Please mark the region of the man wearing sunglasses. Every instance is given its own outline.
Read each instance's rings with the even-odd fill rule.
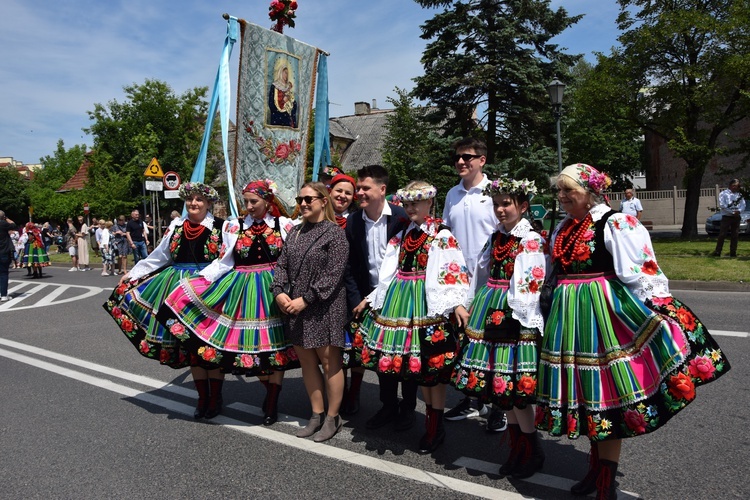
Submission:
[[[494,213],[492,198],[483,194],[483,189],[490,182],[483,172],[483,168],[486,162],[487,147],[484,141],[470,137],[459,140],[454,145],[453,162],[461,181],[447,193],[443,214],[443,223],[450,227],[460,246],[471,277],[483,247],[496,228],[498,223]],[[478,416],[485,416],[489,413],[486,428],[488,432],[502,432],[508,427],[504,412],[499,409],[493,409],[491,413],[489,408],[474,399],[466,397],[455,407],[446,413],[444,418],[450,422]]]

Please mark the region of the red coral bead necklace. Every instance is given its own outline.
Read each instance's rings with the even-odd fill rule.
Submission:
[[[553,251],[553,258],[560,261],[564,269],[569,269],[573,260],[574,250],[577,243],[582,240],[583,235],[588,231],[593,219],[590,213],[583,219],[577,223],[573,221],[560,231],[555,240]]]

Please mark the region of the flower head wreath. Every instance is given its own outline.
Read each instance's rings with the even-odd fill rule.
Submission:
[[[220,197],[217,191],[213,187],[201,182],[186,182],[181,185],[179,189],[179,196],[182,200],[186,200],[190,196],[196,194],[200,195],[207,199],[208,201],[213,202],[219,201]]]
[[[593,167],[589,165],[581,163],[570,165],[563,169],[560,175],[564,175],[573,179],[583,188],[597,195],[599,195],[610,187],[612,183],[611,179],[607,174],[600,172]]]
[[[437,193],[437,188],[431,185],[428,185],[423,187],[410,189],[408,190],[403,188],[396,191],[396,196],[401,202],[406,201],[411,201],[409,202],[431,199],[435,197]]]
[[[506,194],[515,196],[524,195],[530,199],[538,193],[538,190],[533,180],[524,179],[518,180],[505,177],[506,178],[499,178],[494,180],[483,189],[483,194],[491,197],[500,194]]]

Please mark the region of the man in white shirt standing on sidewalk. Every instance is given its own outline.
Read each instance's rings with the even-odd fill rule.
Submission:
[[[483,194],[483,189],[490,181],[482,171],[486,162],[487,146],[482,140],[469,137],[454,143],[455,154],[452,159],[461,181],[447,193],[443,215],[443,223],[450,227],[460,246],[471,278],[483,247],[491,235],[495,232],[498,222],[493,209],[492,199]],[[444,418],[449,421],[461,420],[469,417],[489,415],[487,421],[487,430],[491,432],[501,432],[507,428],[507,421],[504,412],[498,408],[493,408],[491,413],[486,406],[473,399],[466,397],[455,407],[446,413]]]
[[[739,228],[741,221],[741,212],[745,210],[746,203],[742,195],[739,191],[741,182],[737,179],[732,179],[729,184],[729,188],[722,191],[719,196],[719,206],[722,216],[720,226],[720,230],[715,250],[713,256],[720,256],[722,251],[724,240],[727,234],[730,233],[730,257],[736,257],[739,234]]]
[[[626,189],[624,193],[626,198],[621,202],[620,211],[625,214],[631,215],[635,217],[640,221],[643,208],[641,203],[638,198],[634,197],[634,193],[633,189]]]

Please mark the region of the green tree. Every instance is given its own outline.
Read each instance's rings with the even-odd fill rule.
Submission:
[[[598,54],[596,67],[582,59],[571,70],[570,78],[571,83],[566,90],[564,102],[563,124],[564,130],[562,137],[568,163],[580,162],[593,165],[609,174],[613,179],[613,190],[620,190],[633,185],[627,178],[637,172],[645,170],[643,151],[642,129],[630,119],[630,111],[627,100],[622,100],[620,84],[622,76],[619,67],[610,59]]]
[[[392,193],[412,180],[427,180],[437,187],[439,200],[443,199],[447,192],[456,182],[456,174],[448,157],[452,154],[451,143],[455,138],[447,136],[429,119],[429,114],[436,112],[435,108],[417,105],[408,91],[395,87],[396,97],[388,97],[387,101],[394,106],[394,111],[387,116],[383,144],[381,151],[384,166],[388,169],[390,181],[387,192]]]
[[[548,0],[415,0],[420,6],[447,8],[422,25],[422,39],[429,40],[422,58],[424,75],[416,78],[415,97],[427,100],[439,109],[435,117],[458,136],[474,135],[478,125],[484,130],[488,149],[487,162],[493,164],[504,159],[515,160],[526,158],[533,149],[539,158],[552,157],[550,153],[536,152],[540,145],[555,148],[554,130],[546,88],[547,83],[573,64],[581,56],[564,54],[551,39],[579,20],[581,16],[569,16],[563,8],[551,9]],[[548,174],[555,170],[557,161],[542,166]]]
[[[199,87],[189,90],[178,96],[167,83],[157,80],[146,79],[144,83],[124,86],[125,101],[110,100],[106,105],[94,104],[94,110],[88,112],[92,125],[85,131],[94,137],[94,154],[91,158],[92,165],[89,172],[89,183],[86,188],[93,212],[110,216],[141,204],[143,173],[151,158],[156,157],[164,169],[177,171],[183,179],[189,179],[200,149],[208,106],[206,99],[208,87]],[[205,178],[210,181],[216,176],[213,166],[217,163],[209,160]],[[216,157],[215,144],[213,150],[208,157]]]
[[[631,119],[646,130],[664,137],[674,155],[684,161],[686,166],[683,182],[687,192],[682,229],[683,238],[697,235],[697,215],[701,184],[706,167],[712,158],[726,154],[741,146],[741,142],[726,133],[731,126],[748,117],[750,109],[750,5],[747,1],[716,0],[619,0],[621,11],[617,24],[623,32],[619,39],[623,49],[613,53],[612,57],[625,77],[620,81],[627,87],[621,98],[628,99],[632,109]],[[720,141],[723,136],[729,144]]]
[[[7,217],[15,222],[19,225],[28,220],[28,210],[29,200],[26,191],[27,183],[19,173],[12,167],[8,168],[0,167],[0,210],[4,211]]]
[[[66,218],[82,213],[82,206],[85,201],[82,191],[75,190],[62,193],[56,191],[74,175],[81,166],[86,156],[87,145],[76,145],[66,150],[63,140],[59,139],[55,151],[52,155],[47,155],[40,160],[44,167],[35,173],[27,189],[31,204],[34,208],[34,216],[36,220],[50,220],[58,222],[64,222]]]

